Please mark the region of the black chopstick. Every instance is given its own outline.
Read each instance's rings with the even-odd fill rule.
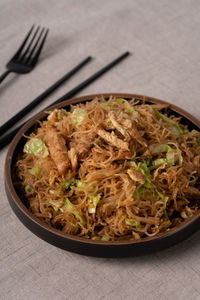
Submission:
[[[90,61],[92,57],[90,56],[89,56],[71,70],[61,78],[55,83],[46,90],[40,95],[36,98],[30,103],[21,110],[15,115],[6,122],[1,126],[0,127],[0,135],[2,135],[3,134],[21,119],[30,111],[40,103],[49,95],[62,84],[67,80],[70,78],[78,71]]]
[[[72,97],[94,81],[99,77],[109,70],[113,67],[120,62],[130,54],[129,52],[126,52],[120,56],[116,59],[101,69],[84,81],[77,86],[73,89],[44,109],[43,110],[43,111],[56,104],[68,99],[72,98]],[[9,143],[25,123],[29,121],[30,119],[20,125],[16,128],[6,135],[2,137],[0,137],[0,149],[1,149]]]

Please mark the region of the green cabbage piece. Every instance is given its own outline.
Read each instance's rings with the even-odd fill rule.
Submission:
[[[86,184],[80,180],[76,180],[75,183],[76,181],[76,187],[79,188],[84,188]]]
[[[141,169],[144,174],[145,175],[149,175],[150,174],[150,170],[147,165],[146,163],[139,163],[139,168],[141,172]]]
[[[108,111],[112,109],[113,105],[113,104],[105,102],[103,103],[101,103],[102,108],[103,108]]]
[[[164,204],[164,208],[166,208],[167,202],[169,198],[158,191],[156,187],[151,181],[149,177],[150,173],[150,171],[148,167],[147,167],[145,163],[139,163],[139,169],[141,173],[145,176],[145,183],[141,186],[139,190],[139,194],[143,194],[146,190],[147,189],[151,189],[153,191],[163,200]]]
[[[159,117],[168,123],[172,125],[172,126],[168,128],[172,131],[174,131],[172,132],[179,135],[183,134],[183,131],[177,122],[169,118],[165,115],[160,112],[154,108],[153,109],[153,110],[158,117]]]
[[[87,111],[85,109],[79,108],[77,108],[72,112],[72,116],[71,117],[74,124],[78,126],[82,124],[82,123],[85,119],[87,115]]]
[[[127,114],[133,117],[133,118],[137,118],[138,116],[138,112],[136,111],[135,110],[129,103],[128,101],[122,98],[117,99],[114,103],[115,104],[117,104],[124,103],[125,110],[123,111]]]
[[[132,218],[126,218],[125,221],[126,224],[133,227],[140,228],[141,226],[140,221],[137,220]]]
[[[167,162],[171,165],[174,165],[175,163],[175,152],[168,152],[166,155]]]
[[[110,237],[106,235],[105,235],[100,239],[103,241],[109,241]]]
[[[156,189],[156,191],[159,197],[163,200],[164,206],[165,210],[166,209],[168,200],[169,200],[169,197],[166,196],[161,193]]]
[[[43,139],[36,138],[32,138],[25,144],[24,148],[24,152],[32,154],[36,156],[40,156],[40,155],[44,158],[48,156],[49,154],[49,152],[45,144],[42,140]]]
[[[177,136],[181,134],[184,134],[182,133],[181,133],[179,129],[175,126],[170,126],[169,125],[168,130],[170,130],[173,135]]]
[[[175,155],[177,152],[179,159],[179,165],[182,165],[183,161],[182,153],[181,150],[176,150],[172,149],[169,145],[165,144],[157,145],[158,144],[153,144],[149,146],[149,150],[150,150],[152,154],[160,153],[164,152],[168,152],[166,154],[166,160],[165,158],[161,158],[154,161],[153,164],[155,166],[159,165],[163,163],[167,163],[173,166],[175,163]]]
[[[35,167],[33,167],[33,168],[29,170],[29,173],[36,177],[36,178],[40,178],[41,168],[37,166]]]
[[[138,112],[136,111],[128,104],[126,109],[124,111],[125,113],[133,117],[133,118],[137,118],[138,116]]]
[[[96,213],[96,208],[101,198],[101,195],[93,196],[95,195],[90,195],[89,198],[90,198],[94,201],[93,202],[92,204],[89,204],[88,208],[88,212],[92,214],[92,213]]]
[[[71,212],[76,218],[77,219],[82,223],[84,223],[83,220],[83,219],[80,214],[77,208],[72,204],[68,198],[66,198],[66,202],[65,206],[69,212]]]
[[[68,190],[71,185],[72,181],[73,180],[69,179],[67,180],[66,180],[62,187],[62,188],[67,190],[67,188]]]
[[[76,228],[77,226],[78,225],[71,222],[69,222],[72,227]]]
[[[127,103],[128,101],[122,98],[120,98],[118,99],[113,103],[119,104],[120,103]]]
[[[168,145],[166,144],[152,144],[149,146],[149,149],[153,154],[158,153],[167,152],[171,152],[175,151]]]
[[[152,164],[154,165],[152,166],[158,166],[168,163],[168,159],[164,158],[160,158],[155,160],[154,160]]]
[[[26,185],[25,188],[25,192],[28,193],[32,192],[33,189],[28,185]]]
[[[150,158],[147,158],[146,161],[146,165],[148,168],[151,164],[152,163]]]
[[[178,150],[179,160],[179,165],[182,165],[183,163],[183,158],[181,150]]]
[[[158,144],[151,144],[149,148],[150,150],[153,154],[158,153],[167,152],[166,154],[166,158],[162,158],[154,160],[153,163],[154,166],[163,165],[161,164],[167,163],[171,165],[174,165],[175,163],[175,152],[177,152],[168,145],[166,144],[156,145]]]
[[[53,208],[57,213],[59,210],[63,212],[62,208],[64,204],[63,201],[64,200],[49,200],[49,202],[48,202]]]

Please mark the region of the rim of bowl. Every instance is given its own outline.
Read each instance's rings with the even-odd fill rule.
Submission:
[[[150,242],[174,235],[181,231],[185,228],[193,223],[196,219],[200,218],[200,210],[194,215],[180,224],[174,227],[168,232],[162,232],[154,236],[149,237],[145,237],[139,240],[131,240],[109,241],[93,240],[78,236],[65,233],[47,224],[32,214],[26,206],[22,202],[15,189],[12,178],[12,168],[13,156],[20,141],[24,133],[28,131],[33,125],[37,125],[37,121],[44,118],[47,114],[46,112],[56,108],[66,107],[72,104],[77,104],[83,102],[89,101],[97,97],[104,97],[106,98],[112,96],[116,97],[120,97],[129,99],[136,98],[139,100],[143,100],[157,104],[162,104],[167,105],[168,108],[186,118],[200,129],[200,121],[189,113],[183,109],[175,105],[163,100],[149,96],[142,95],[138,94],[126,93],[100,93],[98,94],[94,94],[73,98],[51,106],[46,110],[45,109],[37,114],[33,117],[21,128],[12,141],[8,149],[7,156],[6,156],[4,172],[5,176],[5,183],[8,190],[12,198],[12,199],[20,210],[24,214],[34,223],[43,228],[44,230],[49,231],[53,234],[60,236],[60,237],[87,244],[94,244],[114,246],[117,245],[126,245],[142,243],[147,244]]]

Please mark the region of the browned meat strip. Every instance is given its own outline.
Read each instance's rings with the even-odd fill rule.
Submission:
[[[47,128],[45,138],[45,142],[47,143],[50,153],[51,156],[58,170],[59,174],[64,174],[68,168],[69,166],[69,160],[67,150],[67,148],[65,144],[65,140],[57,130],[53,127],[49,128]]]
[[[134,139],[139,143],[144,146],[147,147],[147,145],[144,141],[139,132],[136,126],[132,120],[128,119],[123,119],[122,122],[122,124],[126,129],[130,136]]]
[[[140,183],[143,184],[145,183],[145,179],[144,175],[137,171],[136,170],[128,169],[127,172],[128,174],[132,180]]]
[[[118,130],[126,139],[130,139],[129,135],[125,127],[120,124],[117,120],[115,113],[112,111],[111,110],[108,114],[108,120],[111,121],[112,126]]]
[[[128,143],[120,139],[116,136],[114,132],[112,132],[110,133],[100,129],[100,130],[97,131],[98,135],[106,141],[116,147],[123,150],[128,151],[129,151]]]
[[[77,156],[75,148],[72,147],[68,152],[68,156],[71,162],[72,169],[75,170],[77,168],[78,164]]]

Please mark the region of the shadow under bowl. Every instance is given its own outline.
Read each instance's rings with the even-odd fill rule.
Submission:
[[[24,125],[22,129],[16,135],[9,147],[5,163],[5,187],[7,196],[11,207],[16,215],[25,226],[32,232],[44,240],[56,246],[69,251],[85,255],[100,257],[122,257],[148,254],[157,251],[167,248],[184,240],[200,228],[200,210],[193,216],[170,230],[170,232],[164,232],[152,237],[148,237],[135,241],[126,240],[116,241],[96,241],[65,233],[54,228],[34,216],[25,204],[22,196],[18,194],[13,184],[12,171],[13,165],[16,161],[17,155],[21,150],[26,141],[24,134],[28,135],[36,129],[38,124],[37,121],[45,119],[47,115],[44,111],[39,113]],[[146,103],[165,104],[174,115],[181,116],[182,120],[181,122],[188,125],[189,130],[194,129],[200,130],[200,121],[182,109],[165,101],[150,97],[136,94],[112,93],[107,94],[99,94],[86,96],[64,101],[62,103],[55,105],[48,109],[49,111],[56,108],[69,108],[71,104],[77,104],[83,102],[90,101],[96,97],[104,96],[106,98],[112,95],[118,97],[123,98],[128,100],[134,98],[140,101],[145,99]]]

